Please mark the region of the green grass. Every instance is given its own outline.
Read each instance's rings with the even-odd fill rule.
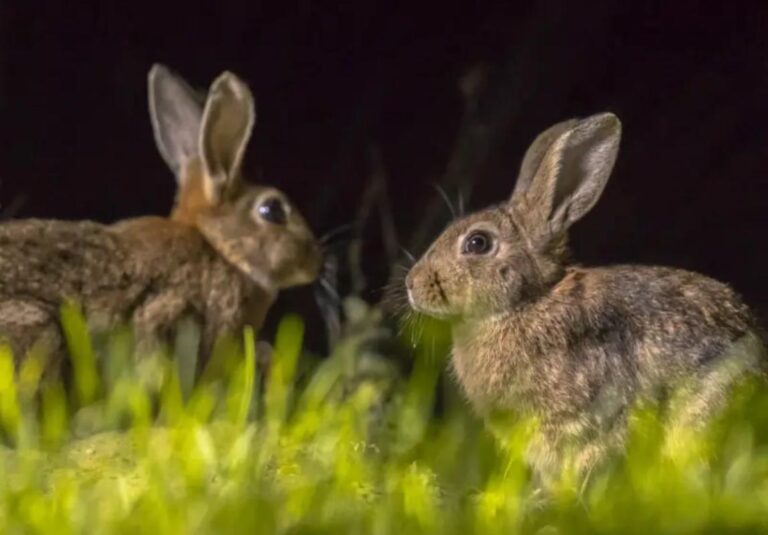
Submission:
[[[16,444],[0,451],[0,533],[367,533],[708,533],[768,531],[768,396],[754,385],[745,385],[719,420],[699,436],[680,437],[675,448],[665,448],[665,433],[652,409],[637,411],[632,420],[632,438],[627,455],[582,490],[566,476],[546,500],[535,491],[522,458],[529,427],[521,423],[503,449],[471,414],[455,391],[447,388],[439,418],[433,409],[439,377],[445,367],[446,337],[428,332],[412,343],[412,332],[404,335],[414,359],[411,376],[399,378],[370,341],[384,335],[377,311],[352,302],[355,317],[332,354],[321,362],[300,357],[304,324],[295,315],[283,319],[274,341],[273,370],[266,381],[259,377],[253,332],[245,332],[242,341],[222,342],[203,383],[194,389],[173,362],[188,366],[191,358],[182,333],[174,360],[161,353],[134,361],[130,332],[124,329],[92,341],[75,307],[64,309],[64,322],[77,376],[71,389],[41,379],[43,355],[33,354],[16,370],[9,350],[0,349],[0,420],[8,440]]]

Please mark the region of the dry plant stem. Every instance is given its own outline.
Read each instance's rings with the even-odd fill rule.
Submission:
[[[351,241],[348,251],[348,259],[352,282],[352,292],[359,295],[366,287],[367,283],[362,268],[362,248],[363,244],[362,233],[375,209],[380,219],[380,227],[390,274],[399,257],[398,240],[386,184],[387,176],[378,147],[372,146],[368,149],[373,170],[365,190],[355,219],[356,237]]]
[[[19,213],[26,203],[28,197],[24,194],[19,194],[14,196],[10,203],[1,207],[0,212],[0,220],[7,220],[12,219]]]
[[[370,149],[370,156],[373,168],[373,179],[378,185],[378,200],[377,204],[380,220],[382,236],[390,274],[399,258],[399,242],[396,229],[394,222],[393,213],[387,186],[388,175],[384,166],[379,147],[373,146]]]

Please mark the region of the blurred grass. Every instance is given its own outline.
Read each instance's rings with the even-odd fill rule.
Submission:
[[[42,378],[43,358],[32,354],[17,370],[8,348],[0,347],[0,421],[10,446],[0,449],[0,533],[263,533],[726,533],[768,532],[768,395],[755,385],[744,385],[724,415],[698,436],[677,437],[675,450],[664,449],[665,432],[652,408],[635,411],[628,454],[582,489],[564,474],[561,483],[546,500],[535,489],[521,456],[531,431],[524,421],[501,448],[456,396],[445,396],[440,411],[434,411],[438,378],[445,368],[448,339],[438,324],[419,325],[417,336],[402,334],[415,359],[410,376],[401,378],[372,341],[387,336],[379,311],[350,300],[344,335],[328,358],[314,363],[302,357],[303,322],[296,315],[283,318],[274,340],[272,371],[265,382],[258,375],[255,333],[246,329],[242,339],[220,343],[201,384],[185,386],[192,345],[179,338],[173,350],[135,358],[130,332],[120,328],[99,343],[91,340],[77,307],[64,308],[64,324],[76,374],[71,391]]]

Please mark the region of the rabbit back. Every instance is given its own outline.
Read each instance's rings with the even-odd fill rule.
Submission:
[[[71,297],[90,303],[94,294],[103,295],[107,293],[138,294],[140,289],[127,273],[124,253],[116,236],[106,231],[104,226],[90,222],[71,222],[31,219],[6,222],[0,225],[0,332],[18,359],[36,343],[41,342],[55,361],[50,369],[58,369],[62,355],[63,339],[58,323],[60,307],[64,299]],[[113,315],[116,311],[106,309],[105,314]]]

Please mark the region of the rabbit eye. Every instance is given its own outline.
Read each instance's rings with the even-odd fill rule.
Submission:
[[[286,222],[287,218],[286,210],[281,200],[275,197],[270,197],[261,203],[258,207],[258,214],[265,220],[277,224],[283,224]]]
[[[493,243],[492,238],[487,232],[481,231],[475,231],[466,237],[463,244],[462,249],[463,254],[480,255],[488,253],[492,248]]]

